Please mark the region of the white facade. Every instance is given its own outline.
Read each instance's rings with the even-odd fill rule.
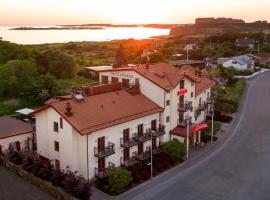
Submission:
[[[22,134],[8,137],[4,138],[0,138],[0,144],[2,152],[7,151],[10,145],[14,150],[17,150],[18,144],[19,142],[19,146],[20,150],[25,150],[32,149],[33,145],[32,141],[33,139],[33,133],[24,133],[26,134]]]
[[[98,168],[98,159],[94,153],[94,148],[98,146],[98,138],[105,136],[105,145],[107,146],[108,142],[115,144],[115,153],[109,156],[105,160],[105,167],[108,167],[108,163],[111,162],[115,164],[115,166],[120,166],[120,158],[123,157],[123,149],[125,148],[120,146],[120,138],[123,138],[123,130],[129,128],[130,130],[130,137],[137,132],[137,127],[139,124],[143,124],[144,132],[151,127],[151,121],[156,119],[159,124],[160,113],[154,114],[117,125],[97,131],[88,135],[81,135],[63,119],[63,128],[56,132],[53,129],[54,122],[60,123],[60,115],[53,109],[51,108],[37,113],[36,118],[42,121],[36,121],[37,141],[37,152],[42,156],[47,158],[52,161],[59,160],[61,169],[65,170],[68,165],[70,170],[77,171],[85,177],[87,177],[87,167],[89,170],[89,177],[91,178],[95,176],[95,168]],[[157,138],[157,146],[159,146],[159,142],[166,141],[169,136],[168,131],[166,134]],[[137,145],[130,147],[130,156],[133,152],[138,151]],[[54,141],[59,142],[59,151],[54,150]],[[144,150],[151,145],[150,139],[149,141],[144,142]],[[87,136],[88,138],[88,155],[87,152]],[[46,118],[47,124],[43,123]],[[87,155],[89,163],[87,164]],[[47,125],[46,129],[43,125]]]

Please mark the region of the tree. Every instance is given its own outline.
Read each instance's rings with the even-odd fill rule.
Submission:
[[[28,60],[11,60],[0,68],[0,94],[3,96],[11,96],[28,95],[32,92],[37,76],[36,64],[32,61]]]
[[[179,161],[179,159],[183,157],[185,154],[186,153],[185,144],[182,143],[178,140],[174,139],[174,140],[164,143],[161,147],[163,152],[166,154],[175,162]]]
[[[131,172],[126,169],[117,168],[113,168],[115,169],[112,169],[108,176],[108,185],[105,186],[106,190],[110,191],[110,192],[118,194],[124,191],[126,187],[128,187],[132,181],[133,180],[132,177]]]
[[[72,57],[67,54],[60,51],[54,50],[49,50],[44,52],[37,54],[36,58],[38,65],[38,71],[43,74],[49,73],[55,77],[56,78],[70,78],[74,77],[75,73],[75,63]]]
[[[128,64],[126,53],[124,48],[122,44],[120,44],[119,48],[116,54],[114,66],[119,67],[120,67],[124,65]]]
[[[43,102],[52,97],[56,95],[58,90],[58,86],[56,81],[54,77],[53,76],[49,74],[44,74],[46,75],[41,75],[36,82],[35,94],[33,94],[38,101]]]

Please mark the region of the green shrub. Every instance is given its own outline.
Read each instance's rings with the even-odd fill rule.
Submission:
[[[211,133],[212,129],[212,121],[210,120],[207,121],[208,127],[208,128],[202,130],[202,135],[204,133],[209,134],[207,133]],[[214,135],[216,135],[216,134],[221,128],[221,123],[218,121],[214,121]]]
[[[224,111],[225,112],[232,113],[236,111],[240,102],[241,96],[244,90],[245,86],[245,80],[243,79],[238,79],[236,82],[226,87],[224,92],[218,95],[216,104],[215,105],[216,110]]]
[[[186,152],[185,144],[175,139],[174,140],[164,143],[161,147],[163,152],[166,154],[175,162],[179,161],[185,154]]]
[[[108,176],[108,185],[105,186],[105,189],[110,192],[114,194],[118,194],[122,192],[129,186],[133,179],[132,180],[132,176],[131,172],[125,169],[117,168],[115,168],[111,170]]]

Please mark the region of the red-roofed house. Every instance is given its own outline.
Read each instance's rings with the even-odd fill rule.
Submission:
[[[39,154],[51,160],[55,160],[55,166],[64,169],[68,165],[71,170],[76,170],[87,178],[106,176],[110,168],[117,166],[130,166],[136,163],[149,159],[151,146],[157,154],[159,145],[174,138],[185,141],[186,120],[188,116],[191,124],[202,123],[205,119],[212,87],[214,82],[205,78],[199,77],[188,71],[180,70],[170,65],[161,63],[153,65],[140,65],[133,67],[124,67],[99,71],[100,86],[84,87],[79,91],[74,93],[72,98],[52,100],[47,105],[32,113],[36,116],[37,149]],[[199,136],[189,136],[193,143],[201,141]],[[178,96],[180,89],[187,89],[187,93],[183,96]]]
[[[11,148],[18,151],[25,150],[29,150],[33,148],[34,144],[33,142],[35,133],[33,128],[31,124],[16,119],[12,117],[3,116],[5,117],[0,117],[0,154],[4,153],[4,152],[10,148]]]

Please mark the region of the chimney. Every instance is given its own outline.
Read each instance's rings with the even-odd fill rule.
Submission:
[[[65,114],[69,117],[73,115],[71,106],[69,102],[66,104],[66,110]]]

